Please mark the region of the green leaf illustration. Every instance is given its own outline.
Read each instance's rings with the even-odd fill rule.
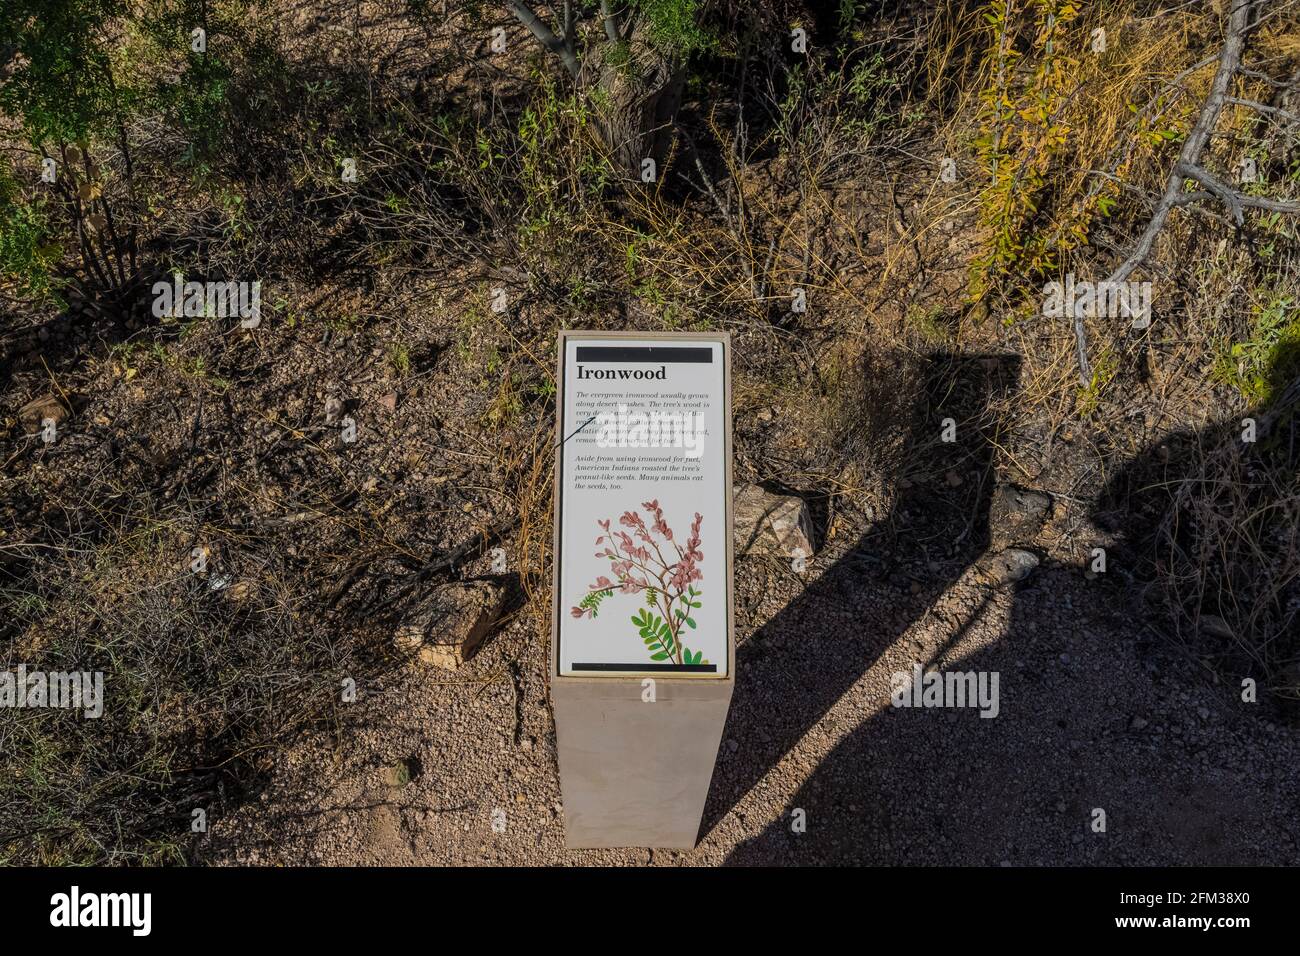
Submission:
[[[592,610],[591,616],[594,618],[598,616],[598,610],[600,602],[613,593],[613,588],[591,591],[579,603],[579,607]]]

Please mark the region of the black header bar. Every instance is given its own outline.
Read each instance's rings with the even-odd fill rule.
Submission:
[[[577,362],[598,363],[713,363],[714,349],[706,347],[655,346],[577,346],[576,351]]]

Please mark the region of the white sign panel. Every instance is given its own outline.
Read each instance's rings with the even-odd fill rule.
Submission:
[[[559,456],[558,645],[559,674],[566,676],[642,675],[727,677],[729,667],[729,588],[727,554],[727,451],[726,359],[723,342],[683,338],[636,339],[566,336],[563,341],[562,444]]]

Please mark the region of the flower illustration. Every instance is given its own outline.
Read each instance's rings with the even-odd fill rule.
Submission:
[[[595,539],[596,557],[609,560],[610,576],[600,575],[570,612],[575,619],[597,617],[601,602],[617,591],[623,594],[645,594],[645,604],[631,619],[638,630],[652,661],[682,664],[706,664],[701,650],[693,652],[683,643],[683,629],[696,629],[693,613],[701,607],[701,591],[693,585],[703,577],[698,565],[703,559],[700,532],[703,516],[696,512],[684,545],[678,543],[657,499],[641,503],[648,517],[629,509],[618,518],[619,530],[612,529],[612,520],[596,521],[602,533]]]

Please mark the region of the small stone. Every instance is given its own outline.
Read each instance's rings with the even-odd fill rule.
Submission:
[[[996,586],[1001,586],[1025,580],[1040,563],[1039,557],[1032,552],[1018,548],[1010,548],[991,557],[983,559],[979,564],[978,571],[987,582]]]
[[[1144,729],[1148,726],[1148,721],[1141,717],[1135,715],[1130,722],[1129,729],[1133,731],[1140,731]]]
[[[25,433],[31,434],[40,432],[46,419],[52,419],[57,427],[67,418],[68,410],[53,394],[47,393],[34,399],[21,407],[18,413],[19,421],[23,427]]]
[[[394,636],[394,643],[402,650],[418,649],[419,660],[428,665],[451,669],[457,668],[473,656],[499,619],[504,608],[506,596],[505,588],[491,580],[477,580],[436,587],[400,624]]]
[[[394,392],[381,396],[378,401],[381,406],[390,412],[394,412],[397,404],[397,394]]]
[[[814,554],[812,518],[806,503],[802,498],[774,494],[755,484],[749,484],[734,489],[734,530],[737,555],[743,555],[750,552],[794,557],[798,550],[806,559]]]

